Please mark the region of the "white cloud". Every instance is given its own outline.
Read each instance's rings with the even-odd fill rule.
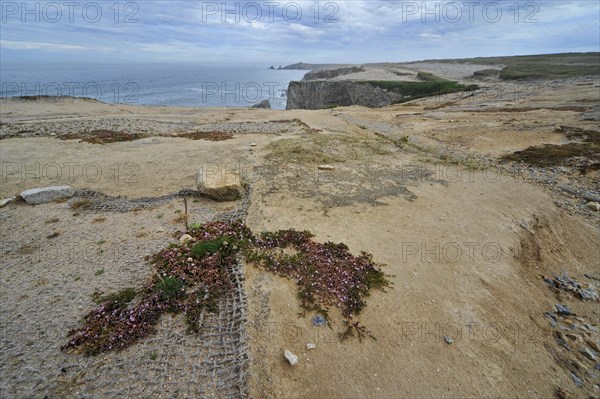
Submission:
[[[63,50],[72,51],[87,50],[88,48],[78,45],[72,45],[51,43],[39,42],[22,41],[0,40],[0,47],[5,49],[18,50]]]

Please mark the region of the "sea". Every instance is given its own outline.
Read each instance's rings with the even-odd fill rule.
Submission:
[[[237,108],[248,107],[268,99],[272,109],[285,109],[287,85],[293,80],[301,80],[307,71],[270,69],[269,65],[217,65],[167,64],[119,64],[103,65],[71,64],[38,65],[26,64],[2,65],[0,69],[0,97],[29,96],[66,96],[91,98],[108,103],[134,104],[154,106],[217,107]]]

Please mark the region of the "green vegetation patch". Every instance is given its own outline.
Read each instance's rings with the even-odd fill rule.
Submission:
[[[573,78],[585,76],[598,76],[600,73],[600,53],[596,52],[589,53],[571,53],[517,56],[493,57],[484,57],[455,60],[441,60],[445,62],[456,63],[470,63],[488,65],[505,65],[505,67],[499,74],[500,78],[504,80],[552,79],[556,79]]]
[[[363,252],[357,257],[353,256],[345,244],[329,242],[323,244],[312,241],[313,235],[307,231],[284,230],[273,233],[262,233],[256,241],[256,245],[248,251],[247,259],[269,271],[292,280],[296,283],[301,306],[307,311],[316,311],[328,317],[330,307],[339,308],[347,328],[340,338],[345,339],[357,333],[360,339],[366,335],[375,338],[366,328],[354,319],[366,306],[366,299],[374,289],[383,290],[391,285],[378,265],[374,263],[370,254]],[[292,249],[293,253],[287,253],[284,249]]]
[[[464,85],[454,81],[447,81],[448,80],[433,80],[421,82],[387,81],[366,81],[362,82],[378,87],[382,89],[401,94],[402,98],[399,102],[405,102],[424,97],[435,96],[465,91],[473,91],[480,88],[476,85]],[[442,79],[428,73],[432,77],[426,77],[426,79]]]
[[[417,74],[417,78],[423,81],[434,82],[448,82],[448,80],[437,76],[431,73],[423,72],[418,72]]]
[[[329,307],[336,307],[341,310],[347,330],[340,338],[347,338],[358,332],[359,338],[370,334],[363,325],[353,319],[367,306],[365,299],[373,289],[383,290],[391,284],[369,254],[363,252],[359,257],[353,256],[344,244],[327,243],[323,244],[313,242],[311,233],[286,230],[270,233],[264,233],[257,237],[241,222],[213,222],[191,228],[188,232],[196,241],[173,244],[147,259],[156,268],[156,273],[139,289],[128,288],[111,294],[94,293],[93,299],[99,305],[84,317],[82,325],[68,332],[70,339],[61,349],[92,355],[113,350],[121,350],[154,333],[161,316],[166,313],[184,313],[189,333],[199,333],[201,317],[204,311],[214,312],[218,309],[217,302],[233,288],[233,271],[237,264],[239,254],[245,255],[246,260],[274,273],[296,281],[301,306],[307,311],[319,311],[327,316]],[[285,249],[293,249],[295,254],[286,254]]]

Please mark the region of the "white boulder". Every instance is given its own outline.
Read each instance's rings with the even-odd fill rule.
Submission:
[[[75,195],[75,191],[71,187],[67,186],[50,186],[52,187],[36,188],[23,191],[20,195],[27,203],[36,205],[51,202],[56,200],[69,198]]]

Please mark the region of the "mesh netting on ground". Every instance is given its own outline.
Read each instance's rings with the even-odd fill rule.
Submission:
[[[139,284],[151,271],[140,261],[142,253],[129,254],[129,248],[123,257],[116,260],[107,259],[106,253],[91,251],[79,258],[26,254],[18,249],[23,241],[4,232],[3,239],[8,238],[2,249],[4,254],[1,271],[0,341],[0,397],[21,398],[40,397],[93,398],[99,397],[114,398],[132,397],[149,398],[244,398],[248,396],[249,353],[247,338],[247,303],[244,285],[244,259],[239,255],[237,264],[228,269],[233,288],[219,300],[217,312],[205,312],[200,321],[202,326],[198,335],[187,334],[183,316],[164,315],[157,326],[157,333],[121,352],[112,352],[90,357],[62,352],[59,347],[67,342],[67,330],[79,324],[89,305],[91,292],[98,289],[110,292],[117,287]],[[177,198],[198,196],[197,192],[186,190],[157,198],[127,199],[90,191],[78,191],[73,201],[89,198],[94,205],[80,210],[94,213],[105,212],[107,220],[126,212],[150,206],[160,207]],[[245,196],[232,211],[220,212],[194,204],[194,212],[205,220],[235,221],[245,219],[253,190],[247,184]],[[60,236],[86,243],[111,234],[114,226],[108,222],[94,225],[94,229],[81,224],[72,225]],[[17,229],[32,223],[24,219],[32,212],[26,207],[14,207],[6,220]],[[65,212],[71,205],[65,204],[63,210],[53,208],[51,212]],[[94,269],[107,269],[101,276],[95,276]],[[145,220],[147,230],[155,221]],[[73,276],[83,276],[81,280],[73,280]],[[111,220],[127,218],[124,214]]]

